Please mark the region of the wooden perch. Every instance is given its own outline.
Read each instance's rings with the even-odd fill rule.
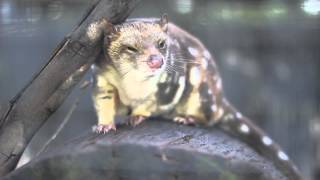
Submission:
[[[79,81],[90,65],[98,56],[101,52],[102,46],[102,33],[101,29],[104,25],[105,21],[101,21],[101,17],[106,17],[111,22],[115,24],[122,22],[129,14],[139,0],[101,0],[93,3],[79,24],[70,35],[64,39],[56,49],[48,62],[8,105],[0,116],[0,176],[4,175],[11,171],[17,163],[21,154],[33,136],[41,126],[48,118],[60,105],[73,88]]]
[[[160,120],[148,120],[134,128],[127,126],[120,127],[116,132],[111,132],[105,135],[99,135],[92,133],[88,133],[84,136],[76,139],[60,147],[45,152],[25,166],[15,171],[2,179],[0,180],[27,179],[45,179],[49,180],[57,179],[61,180],[78,179],[112,180],[116,179],[135,180],[162,180],[166,179],[179,180],[192,180],[196,179],[207,180],[217,179],[226,180],[236,179],[239,180],[287,180],[272,164],[270,161],[266,160],[245,144],[231,137],[218,129],[186,126]]]

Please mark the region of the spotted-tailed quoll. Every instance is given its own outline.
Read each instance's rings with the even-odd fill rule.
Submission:
[[[93,94],[93,98],[98,118],[98,122],[93,131],[105,133],[112,129],[116,130],[115,117],[129,115],[129,124],[137,125],[149,117],[159,116],[171,119],[175,122],[185,124],[202,124],[208,126],[217,126],[250,145],[261,154],[269,159],[291,180],[302,179],[300,173],[284,151],[267,135],[232,106],[227,100],[223,93],[222,81],[213,57],[199,40],[184,30],[167,20],[167,16],[163,15],[160,19],[155,18],[137,19],[130,19],[123,23],[116,25],[108,24],[103,47],[105,57],[95,63],[94,68],[95,80]]]

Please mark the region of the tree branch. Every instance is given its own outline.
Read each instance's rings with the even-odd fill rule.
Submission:
[[[271,162],[262,157],[247,145],[219,130],[215,128],[192,127],[184,125],[179,125],[172,122],[168,122],[155,120],[148,120],[133,129],[128,126],[123,126],[115,132],[111,132],[104,135],[98,135],[94,133],[88,133],[83,136],[54,149],[50,149],[31,161],[31,162],[0,180],[31,179],[43,179],[50,180],[57,179],[61,180],[78,179],[113,180],[115,179],[136,180],[169,179],[176,180],[180,179],[187,180],[199,179],[203,180],[222,179],[239,179],[246,180],[250,179],[259,180],[288,180],[289,178],[284,177]]]
[[[37,131],[53,112],[57,109],[74,87],[74,85],[78,83],[89,67],[99,55],[102,49],[102,29],[106,22],[100,19],[105,16],[111,22],[115,24],[122,22],[127,17],[139,0],[100,0],[93,3],[83,18],[70,35],[63,40],[56,49],[47,63],[22,90],[18,93],[16,97],[11,100],[8,107],[1,117],[0,122],[0,176],[4,175],[11,171],[16,165],[18,160],[26,146]]]

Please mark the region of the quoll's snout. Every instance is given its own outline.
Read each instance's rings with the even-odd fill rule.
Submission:
[[[150,55],[149,60],[148,58],[147,64],[150,68],[154,69],[158,69],[161,68],[162,64],[163,66],[163,57],[160,55]]]

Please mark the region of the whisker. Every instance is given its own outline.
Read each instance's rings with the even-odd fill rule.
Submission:
[[[181,60],[191,62],[196,62],[196,59],[192,59],[184,57],[181,57],[175,56],[174,60]]]
[[[183,73],[184,73],[185,69],[184,68],[180,66],[176,66],[168,64],[166,69],[172,72]]]
[[[185,67],[177,64],[173,64],[172,66],[172,64],[168,64],[168,66],[175,68],[181,69],[185,69]]]
[[[187,61],[183,61],[175,60],[175,62],[183,63],[188,64],[192,64],[201,65],[201,63],[197,62],[193,62],[189,61],[191,62]]]
[[[185,67],[185,64],[180,64],[174,63],[176,64],[168,64],[168,66],[176,68],[183,69],[184,71]]]
[[[124,78],[132,69],[133,68],[129,65],[121,65],[123,66],[118,66],[117,68],[121,78]]]
[[[176,72],[174,70],[170,68],[166,68],[165,71],[170,74]]]
[[[192,59],[188,58],[180,53],[172,53],[172,56],[169,56],[174,59],[170,59],[177,62],[189,63],[200,64],[200,62],[199,62],[194,59]]]

